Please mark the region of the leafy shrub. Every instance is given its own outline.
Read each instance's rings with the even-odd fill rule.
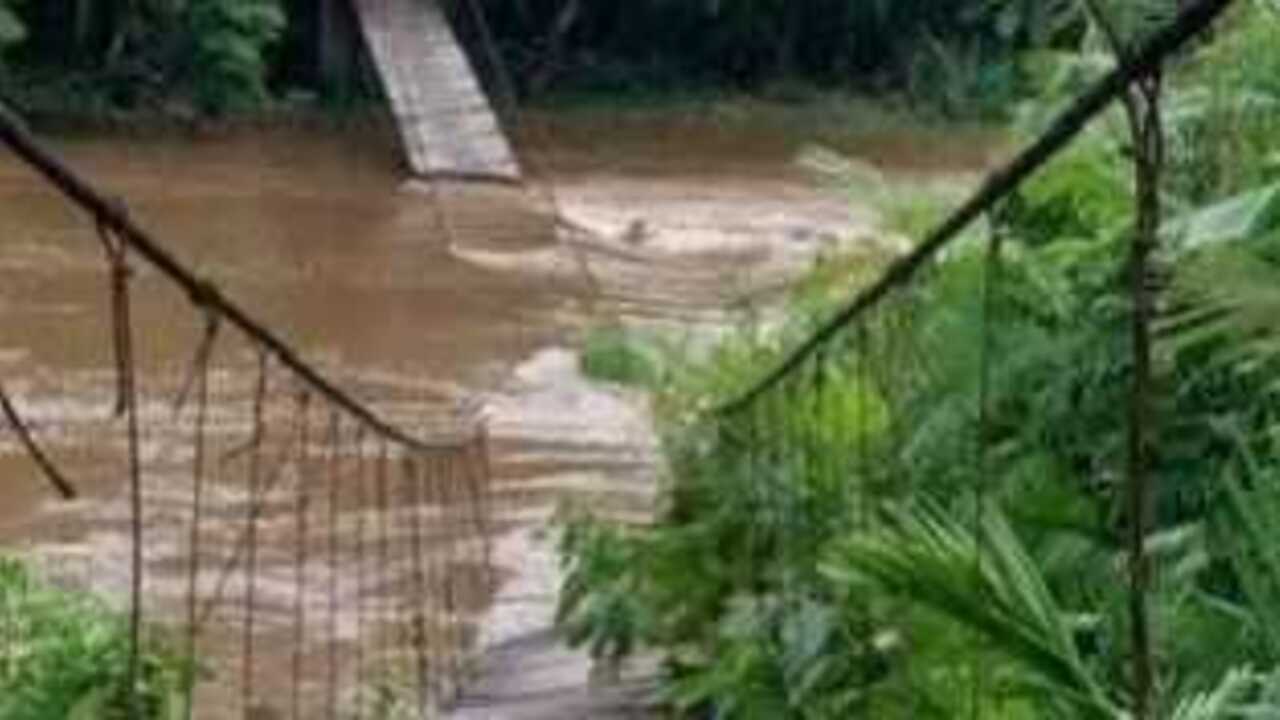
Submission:
[[[265,80],[267,68],[265,50],[280,38],[285,28],[286,19],[278,0],[193,0],[188,10],[188,21],[195,48],[193,62],[194,82],[197,99],[205,111],[215,114],[253,106],[263,101],[266,96]]]
[[[528,93],[538,93],[550,87],[569,92],[596,91],[618,94],[713,87],[757,91],[779,81],[798,80],[808,84],[880,91],[892,88],[953,112],[985,111],[1007,99],[1018,84],[1018,71],[1010,59],[1014,48],[1055,40],[1070,15],[1040,7],[1062,3],[1003,2],[999,0],[916,0],[895,2],[740,0],[707,3],[642,0],[624,3],[585,2],[515,4],[495,1],[485,2],[501,48]],[[963,58],[964,71],[950,60]]]
[[[565,562],[564,579],[557,622],[574,645],[586,645],[594,659],[617,659],[630,655],[641,643],[641,637],[651,622],[642,619],[644,609],[633,585],[634,577],[627,569],[636,562],[642,562],[643,543],[640,539],[629,537],[620,529],[593,522],[587,516],[571,515],[565,518],[559,549]]]
[[[589,377],[610,382],[641,387],[656,387],[663,374],[661,357],[653,346],[647,345],[633,333],[621,327],[605,327],[592,330],[587,336],[581,359],[582,370]]]
[[[129,716],[128,675],[129,636],[126,618],[107,609],[97,598],[59,590],[39,582],[17,561],[0,558],[0,691],[0,718],[7,720],[48,720],[67,718],[122,719]],[[160,719],[173,717],[186,674],[180,661],[161,644],[153,641],[142,656],[142,717]]]
[[[1280,173],[1280,158],[1274,139],[1280,131],[1280,49],[1274,38],[1280,23],[1280,9],[1267,0],[1246,3],[1233,19],[1231,31],[1220,36],[1213,45],[1207,48],[1193,70],[1197,82],[1183,86],[1174,96],[1170,110],[1171,160],[1174,171],[1174,189],[1181,195],[1197,203],[1238,193],[1274,180]]]

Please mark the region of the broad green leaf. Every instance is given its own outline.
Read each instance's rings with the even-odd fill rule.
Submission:
[[[1243,193],[1210,206],[1196,210],[1170,223],[1166,231],[1173,237],[1178,238],[1185,248],[1195,248],[1211,244],[1238,241],[1260,236],[1280,228],[1280,182]]]

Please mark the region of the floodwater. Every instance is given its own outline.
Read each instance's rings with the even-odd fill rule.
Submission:
[[[541,169],[554,178],[555,193],[491,187],[405,185],[386,133],[269,131],[223,137],[63,140],[55,147],[70,165],[125,203],[133,217],[177,257],[206,277],[355,396],[422,437],[451,433],[482,403],[492,423],[495,481],[523,487],[509,502],[549,505],[566,492],[596,496],[601,476],[623,479],[642,499],[624,498],[620,513],[643,512],[645,491],[653,479],[653,440],[633,400],[582,382],[568,347],[591,322],[661,322],[682,327],[724,324],[730,307],[795,275],[831,246],[865,237],[875,223],[869,210],[818,188],[790,164],[797,145],[773,131],[742,133],[684,121],[671,124],[541,125]],[[109,269],[93,225],[9,156],[0,157],[0,379],[40,442],[88,499],[66,505],[56,500],[11,433],[0,433],[0,545],[83,563],[92,588],[118,599],[127,593],[128,553],[124,424],[112,412],[117,396]],[[159,275],[136,263],[130,287],[147,505],[149,602],[176,623],[182,614],[194,429],[191,398],[178,410],[173,402],[190,382],[206,319]],[[251,436],[260,360],[250,344],[222,333],[212,355],[207,426],[222,524],[208,528],[206,567],[233,561],[247,501],[244,458],[231,459]],[[914,173],[969,172],[988,163],[988,153],[968,135],[949,141],[886,130],[841,149]],[[265,645],[285,646],[292,559],[270,556],[272,538],[292,539],[288,500],[267,495],[260,533],[265,547],[257,603]],[[308,422],[318,437],[327,417],[299,413],[296,386],[277,367],[266,384],[264,453],[297,479],[312,467],[296,456],[296,431]],[[330,641],[359,647],[370,601],[374,617],[405,588],[368,589],[348,578],[346,587],[309,589],[301,602],[313,615],[329,606]],[[365,445],[348,444],[341,473],[364,473]],[[450,572],[465,573],[477,557],[473,549],[450,550]],[[506,543],[504,573],[519,575],[523,545]],[[241,689],[224,677],[215,696],[228,709]],[[214,625],[240,627],[235,608],[214,608]],[[306,673],[315,693],[331,680],[320,661]],[[289,657],[259,649],[254,675]],[[572,228],[556,241],[552,204]],[[361,529],[367,513],[357,504],[343,508]],[[325,576],[323,552],[315,552],[313,577]],[[244,595],[244,578],[224,590],[235,599]],[[258,695],[288,691],[265,681]]]
[[[513,306],[535,313],[544,300],[520,282],[475,269],[452,258],[435,209],[422,195],[398,191],[401,180],[391,156],[372,138],[273,134],[217,141],[93,141],[62,143],[58,148],[69,164],[127,203],[132,215],[175,255],[221,285],[228,294],[310,354],[344,367],[455,378],[507,355],[512,325],[529,326]],[[103,261],[91,223],[9,158],[0,159],[0,314],[6,355],[4,361],[45,368],[80,369],[100,362]],[[190,313],[179,304],[167,303],[156,311],[140,308],[139,330],[152,337],[153,359],[162,359],[189,342]],[[165,281],[144,277],[143,284],[162,286]]]
[[[57,142],[55,148],[71,167],[126,204],[132,217],[175,256],[205,277],[343,388],[409,434],[429,439],[470,435],[472,413],[463,404],[499,384],[522,357],[563,337],[559,290],[545,281],[477,267],[454,252],[460,241],[501,254],[547,245],[549,225],[515,189],[430,189],[449,194],[447,216],[434,194],[403,186],[393,154],[378,135],[261,133],[218,139],[81,140]],[[179,628],[187,617],[189,571],[198,567],[200,655],[215,666],[198,695],[202,717],[240,717],[242,697],[275,698],[264,716],[282,712],[290,693],[295,618],[310,617],[301,675],[308,709],[333,701],[350,704],[348,688],[369,667],[350,660],[405,630],[395,606],[413,593],[414,569],[404,569],[411,529],[422,521],[435,581],[448,572],[450,587],[481,589],[475,577],[483,558],[463,525],[443,516],[466,507],[424,507],[411,522],[400,511],[411,497],[392,460],[389,507],[374,511],[376,438],[311,395],[303,410],[301,384],[275,362],[261,376],[259,351],[231,328],[220,329],[208,363],[208,407],[198,428],[192,383],[207,318],[157,272],[135,258],[129,283],[130,322],[140,419],[147,622]],[[0,435],[0,542],[38,563],[53,581],[94,590],[121,607],[128,601],[130,571],[127,422],[114,412],[118,393],[110,267],[93,223],[10,157],[0,158],[0,381],[43,448],[84,497],[73,503],[58,500],[6,425]],[[203,439],[205,485],[198,553],[191,535],[196,435]],[[464,642],[466,622],[449,622],[439,644]],[[305,535],[293,506],[308,486],[311,495]],[[373,570],[379,527],[384,543],[380,569]],[[469,613],[483,607],[484,597],[461,598]],[[244,569],[248,551],[255,553],[252,588]],[[242,674],[258,678],[250,691],[236,684]]]
[[[133,217],[166,247],[343,384],[400,382],[430,396],[449,397],[460,387],[490,384],[505,374],[513,361],[556,335],[548,313],[556,299],[553,287],[482,269],[454,257],[438,212],[423,194],[403,191],[393,155],[377,136],[300,135],[279,133],[219,140],[101,140],[62,142],[55,147],[71,166],[126,203]],[[32,405],[38,422],[42,403],[109,406],[113,363],[108,267],[92,223],[10,157],[0,157],[0,377],[15,399]],[[142,375],[182,376],[203,333],[204,319],[159,275],[139,265],[132,289],[138,361]],[[523,240],[520,224],[527,223],[531,240],[539,227],[513,204],[504,229],[513,247]],[[30,508],[8,496],[0,506],[0,523],[26,514]],[[29,495],[32,488],[9,480],[4,492]]]

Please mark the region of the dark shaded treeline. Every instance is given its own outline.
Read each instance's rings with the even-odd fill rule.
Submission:
[[[1012,49],[1046,41],[1069,27],[1066,3],[1023,0],[897,0],[891,3],[853,0],[643,0],[628,2],[598,2],[590,0],[450,0],[455,6],[477,1],[489,18],[506,58],[526,92],[539,92],[558,85],[607,91],[699,87],[726,87],[749,90],[780,80],[873,90],[906,88],[939,63],[1000,64]]]
[[[611,3],[597,0],[442,0],[475,59],[491,81],[504,66],[515,91],[525,98],[554,93],[630,94],[698,90],[754,91],[783,84],[928,95],[931,87],[945,85],[953,92],[1001,92],[1016,82],[1010,51],[1053,40],[1073,28],[1058,3],[1029,0],[900,0],[894,3],[848,0],[638,0]],[[302,89],[336,100],[370,96],[375,86],[363,64],[353,13],[344,0],[0,0],[0,65],[11,78],[23,78],[47,95],[88,94],[106,107],[128,108],[178,96],[193,99],[198,110],[215,112],[251,107]]]
[[[6,77],[8,90],[38,104],[83,109],[134,109],[181,99],[193,101],[196,110],[211,113],[253,108],[293,90],[315,90],[327,96],[345,97],[362,85],[355,71],[358,46],[349,7],[341,0],[71,0],[0,0],[0,69]]]

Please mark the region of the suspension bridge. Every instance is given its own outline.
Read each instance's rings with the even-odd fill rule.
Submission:
[[[559,686],[562,676],[530,661],[573,667],[582,658],[563,652],[553,636],[526,637],[499,648],[486,662],[475,663],[476,637],[502,582],[494,563],[495,541],[508,531],[514,494],[496,484],[488,428],[473,411],[447,403],[417,403],[388,415],[344,390],[263,321],[173,255],[115,199],[108,197],[33,138],[14,115],[0,112],[0,141],[80,211],[102,248],[104,326],[110,328],[112,391],[87,419],[65,420],[55,435],[97,440],[96,450],[63,472],[41,444],[51,433],[24,420],[19,404],[0,389],[5,421],[50,484],[70,499],[76,480],[93,473],[125,479],[124,491],[75,507],[75,521],[52,530],[44,545],[61,580],[115,599],[127,612],[129,637],[124,700],[129,717],[146,718],[162,700],[146,693],[154,678],[152,628],[167,627],[172,651],[201,667],[182,688],[186,716],[206,718],[373,718],[370,703],[389,689],[409,698],[413,716],[433,717],[439,708],[457,704],[462,718],[598,718],[631,716],[636,705],[593,701],[582,689]],[[907,383],[912,365],[886,329],[911,312],[912,290],[928,280],[920,271],[966,228],[1002,201],[1132,86],[1221,15],[1231,0],[1201,0],[1068,107],[1039,139],[990,177],[968,202],[800,345],[773,370],[711,418],[756,441],[760,467],[785,454],[803,454],[816,473],[839,473],[822,462],[822,450],[843,439],[816,423],[801,433],[769,437],[769,399],[778,392],[813,396],[816,418],[845,399],[824,397],[821,378],[833,362],[879,386]],[[413,171],[426,177],[519,178],[515,157],[435,2],[356,0],[371,50],[383,74]],[[148,328],[139,324],[139,276],[144,269],[183,296],[194,329],[183,372],[144,360]],[[23,628],[3,627],[0,654],[21,645]],[[125,528],[123,544],[104,543],[94,528]],[[772,498],[769,472],[760,472],[751,493]],[[880,357],[888,377],[874,377],[874,367],[848,358]],[[1147,551],[1139,542],[1129,561],[1141,568]],[[866,463],[892,469],[894,451]],[[1135,663],[1150,662],[1151,647],[1137,647]],[[1135,582],[1136,608],[1148,589]],[[991,269],[998,269],[999,249],[993,245]],[[576,696],[567,710],[555,697]]]

